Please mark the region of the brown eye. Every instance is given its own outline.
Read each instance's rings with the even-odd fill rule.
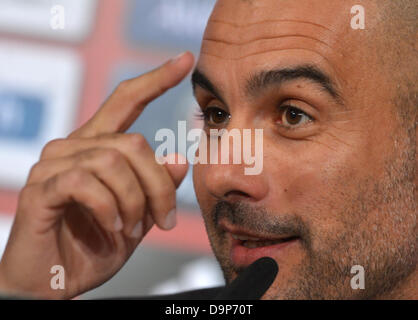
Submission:
[[[283,125],[291,127],[292,126],[299,126],[306,123],[310,121],[312,121],[312,117],[311,117],[301,110],[295,107],[291,106],[285,106],[281,107],[281,119],[280,119]]]
[[[221,125],[230,119],[230,114],[223,110],[217,107],[208,107],[203,111],[204,117],[205,122],[209,125],[218,126],[216,125]]]

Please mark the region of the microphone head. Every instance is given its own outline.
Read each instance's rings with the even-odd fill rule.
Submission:
[[[215,297],[215,300],[259,300],[269,288],[278,274],[279,268],[275,260],[268,257],[263,257],[253,263],[242,272],[228,285],[225,288],[219,295]]]

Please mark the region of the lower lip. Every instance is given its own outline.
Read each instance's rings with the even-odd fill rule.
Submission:
[[[274,259],[276,257],[283,256],[288,249],[297,243],[299,239],[296,238],[291,240],[276,244],[273,245],[254,248],[247,248],[243,246],[243,242],[232,238],[231,257],[232,263],[237,267],[245,267],[251,264],[257,260],[263,257],[270,257]]]

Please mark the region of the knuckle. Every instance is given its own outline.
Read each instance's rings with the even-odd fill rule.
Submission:
[[[33,200],[33,196],[34,188],[32,186],[26,185],[21,189],[19,196],[20,200],[22,201],[29,200],[29,199]]]
[[[104,196],[100,200],[96,200],[92,205],[92,210],[96,212],[97,213],[105,213],[109,211],[110,210],[108,209],[113,207],[113,203],[111,200]]]
[[[35,163],[31,168],[28,176],[28,180],[27,181],[29,182],[37,180],[43,173],[44,169],[43,167],[44,167],[42,162],[37,162],[39,163]]]
[[[108,149],[100,151],[100,158],[102,162],[105,167],[113,167],[118,166],[123,162],[124,158],[123,156],[118,150],[114,149]]]
[[[130,80],[124,80],[120,82],[117,87],[116,92],[123,95],[129,92],[130,82]]]
[[[61,179],[65,181],[63,186],[64,188],[68,186],[75,188],[78,188],[84,186],[86,186],[86,184],[88,180],[86,171],[80,168],[73,168],[68,171],[65,175],[65,179]]]
[[[65,139],[55,139],[48,142],[43,149],[41,153],[41,159],[51,157],[57,153],[61,144]]]
[[[34,204],[34,199],[36,203],[36,201],[39,200],[37,196],[35,196],[36,186],[26,185],[21,190],[19,194],[18,207],[19,207],[18,212],[21,209],[25,210],[26,209],[33,210]]]
[[[128,144],[129,145],[128,147],[134,150],[141,151],[145,149],[148,145],[148,143],[146,139],[143,135],[139,134],[129,134],[128,136],[127,134]]]

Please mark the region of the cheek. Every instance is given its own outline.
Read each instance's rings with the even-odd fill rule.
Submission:
[[[290,156],[275,157],[268,163],[264,162],[264,170],[268,172],[270,191],[270,197],[269,202],[275,206],[278,212],[289,213],[300,213],[298,208],[311,204],[316,203],[321,196],[330,192],[326,189],[330,188],[324,181],[324,175],[326,172],[323,167],[323,162],[319,161],[322,159],[312,159],[308,161],[302,157]]]
[[[202,214],[206,214],[204,213],[209,211],[207,210],[210,208],[209,203],[209,199],[210,197],[208,191],[204,186],[205,169],[205,165],[203,164],[195,164],[193,167],[193,180],[194,188],[197,200],[201,208],[202,212]]]
[[[269,179],[270,193],[268,201],[274,212],[297,215],[310,227],[313,236],[322,237],[326,234],[333,233],[343,227],[341,214],[353,192],[352,188],[346,183],[347,179],[355,179],[353,172],[347,164],[351,162],[350,155],[343,152],[328,152],[314,148],[302,148],[296,153],[287,152],[287,156],[281,156],[269,157],[273,159],[263,165],[269,172]]]

